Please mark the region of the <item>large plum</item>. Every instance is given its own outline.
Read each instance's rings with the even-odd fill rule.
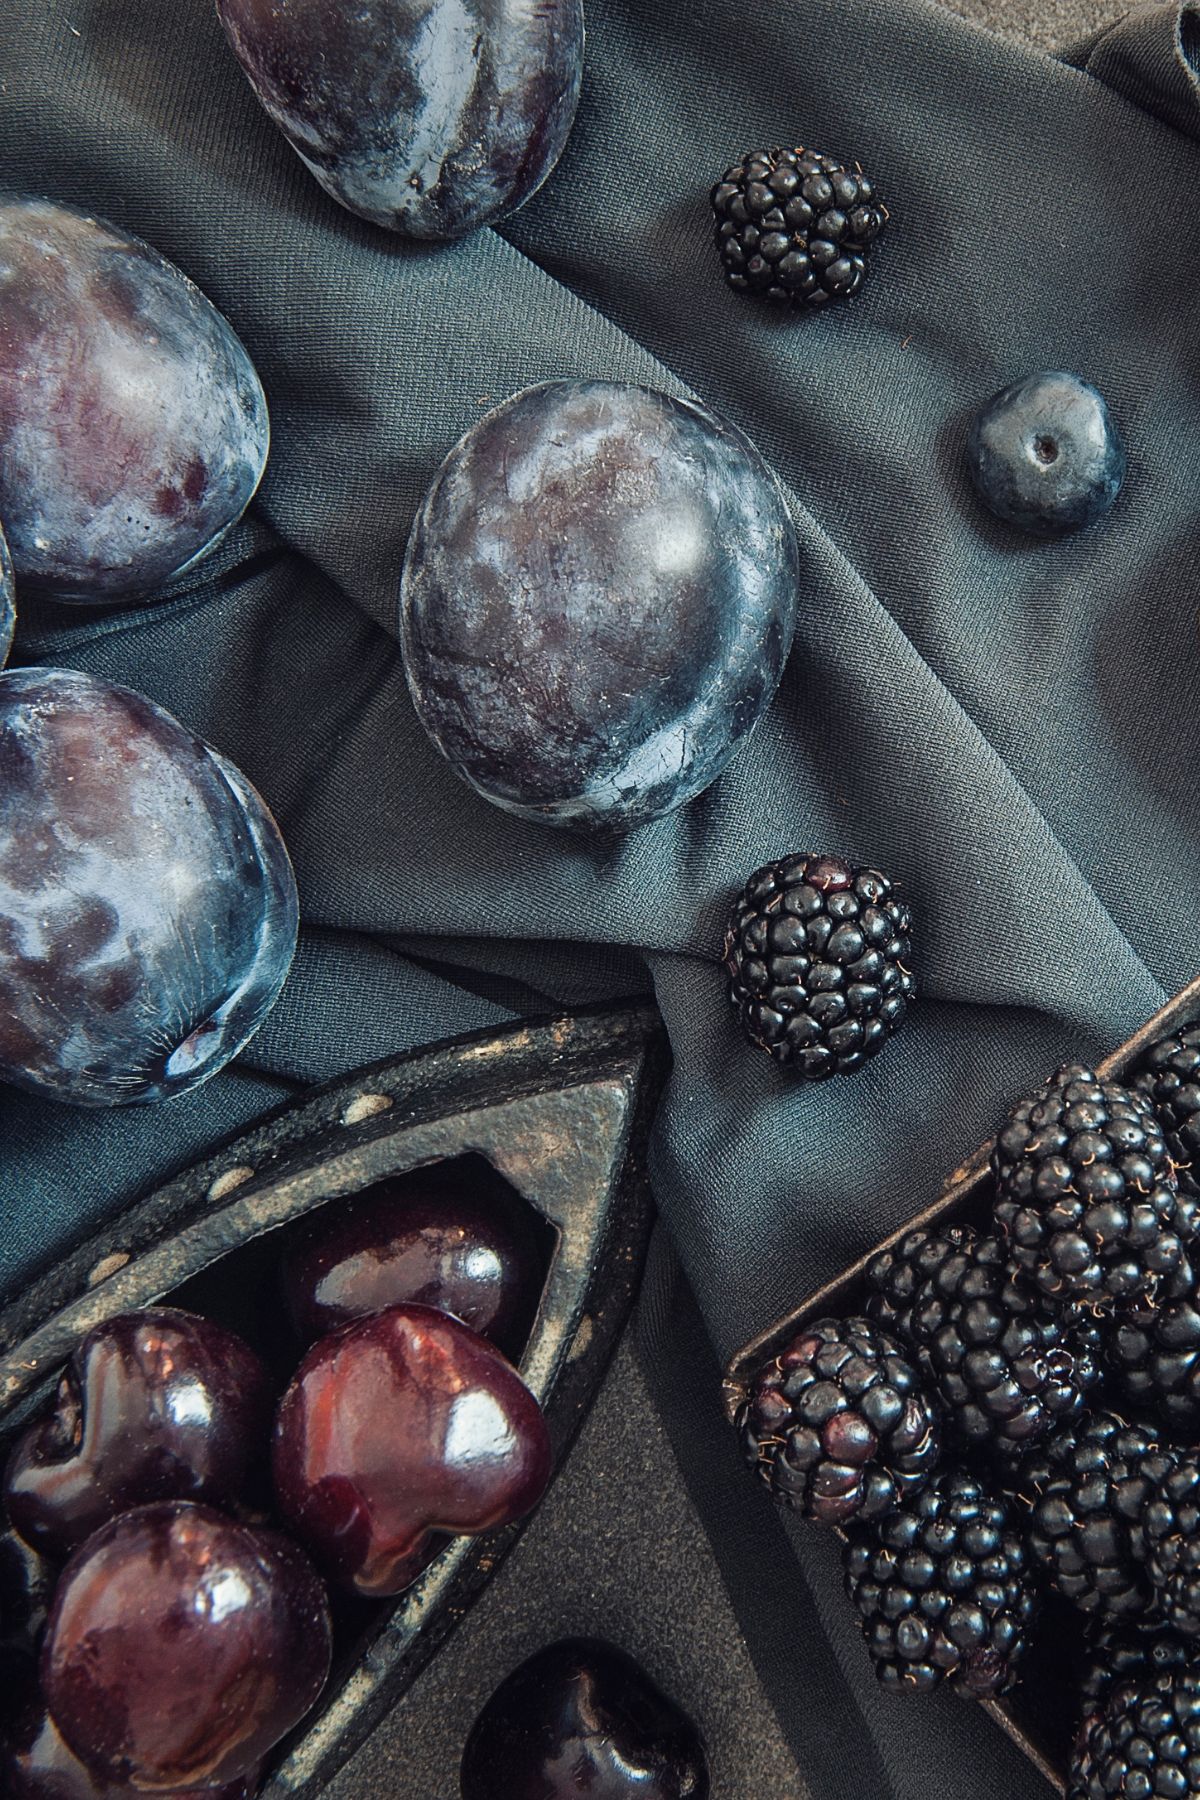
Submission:
[[[0,674],[0,1078],[75,1104],[98,1106],[165,1098],[185,1092],[218,1071],[258,1029],[283,985],[297,938],[297,896],[290,860],[271,814],[240,772],[155,704],[131,691],[71,670],[23,669]]]
[[[217,0],[218,15],[259,99],[320,184],[343,206],[370,221],[420,239],[451,239],[514,211],[542,184],[562,153],[574,119],[582,80],[584,32],[582,0],[361,0],[350,8],[332,0]]]
[[[794,630],[798,573],[796,540],[782,492],[749,440],[701,407],[645,388],[594,381],[548,383],[519,394],[483,418],[450,453],[424,500],[411,535],[402,584],[400,630],[409,685],[419,717],[455,770],[484,796],[514,813],[556,824],[628,829],[693,799],[715,779],[775,693]]]
[[[18,580],[73,600],[108,601],[152,593],[206,554],[243,512],[258,485],[267,457],[269,430],[265,395],[247,353],[224,318],[182,273],[150,247],[110,224],[46,199],[0,197],[0,507]]]
[[[3,531],[0,529],[0,668],[4,664],[11,646],[15,625],[15,602],[11,560]]]

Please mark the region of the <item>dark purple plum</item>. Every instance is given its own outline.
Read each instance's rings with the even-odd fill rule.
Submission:
[[[400,1592],[416,1578],[438,1534],[478,1535],[518,1520],[538,1503],[550,1477],[551,1452],[546,1423],[536,1400],[498,1349],[451,1316],[423,1306],[397,1306],[351,1324],[323,1339],[308,1354],[279,1406],[273,1448],[274,1485],[284,1520],[328,1575],[350,1590],[372,1599]]]
[[[123,1784],[114,1784],[91,1770],[72,1752],[40,1698],[33,1696],[24,1705],[13,1728],[8,1732],[0,1760],[0,1786],[10,1800],[138,1800],[140,1790]],[[252,1800],[258,1781],[258,1769],[220,1788],[176,1789],[160,1794],[159,1800]]]
[[[463,1800],[609,1800],[707,1800],[710,1789],[705,1749],[694,1724],[627,1654],[600,1639],[571,1639],[550,1645],[525,1662],[502,1683],[475,1722],[464,1752],[460,1774]]]
[[[678,808],[708,787],[761,716],[777,687],[793,637],[799,558],[787,505],[769,470],[744,435],[697,405],[639,387],[595,381],[548,383],[519,394],[482,419],[448,456],[422,504],[410,540],[401,593],[402,644],[410,689],[420,720],[456,772],[485,797],[513,813],[557,825],[627,829]]]
[[[52,1716],[71,1749],[108,1782],[159,1792],[224,1785],[246,1776],[312,1707],[327,1679],[331,1656],[331,1626],[325,1590],[301,1550],[280,1534],[245,1527],[207,1507],[184,1502],[165,1502],[124,1513],[96,1532],[68,1561],[55,1595],[41,1655],[41,1687]]]
[[[15,1445],[5,1476],[4,1498],[10,1520],[24,1538],[45,1554],[65,1555],[116,1514],[151,1501],[178,1498],[230,1504],[242,1495],[252,1468],[268,1442],[274,1396],[271,1381],[259,1358],[240,1337],[214,1322],[177,1309],[155,1307],[97,1324],[82,1340],[60,1382],[54,1412],[29,1427]]]
[[[151,700],[76,671],[30,668],[0,674],[0,1078],[57,1099],[92,1106],[162,1099],[186,1092],[224,1067],[260,1026],[286,978],[297,936],[297,895],[290,860],[270,812],[239,772]]]
[[[14,587],[11,560],[4,534],[0,529],[0,668],[4,663],[11,647],[16,621]]]
[[[417,239],[452,239],[516,210],[544,182],[562,154],[576,113],[582,78],[584,37],[583,0],[361,0],[351,8],[332,0],[217,0],[217,13],[260,102],[324,189],[351,212]]]
[[[47,199],[0,197],[0,509],[18,582],[75,601],[111,601],[153,593],[210,551],[250,503],[265,465],[270,434],[264,393],[247,353],[224,318],[183,274],[151,248],[115,226]]]
[[[479,1334],[516,1350],[515,1333],[531,1319],[544,1276],[543,1262],[531,1230],[521,1224],[513,1209],[500,1210],[492,1199],[470,1193],[462,1176],[454,1183],[421,1176],[383,1184],[322,1211],[289,1250],[283,1265],[284,1292],[298,1335],[308,1343],[357,1318],[409,1301],[452,1313]]]

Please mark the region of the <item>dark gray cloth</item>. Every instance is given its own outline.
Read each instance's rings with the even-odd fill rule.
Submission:
[[[1200,5],[1194,0],[1182,4],[1149,6],[1101,30],[1080,45],[1062,54],[1064,60],[1109,84],[1126,99],[1159,115],[1179,130],[1193,136],[1200,135]]]
[[[948,1701],[907,1708],[878,1693],[849,1620],[829,1543],[782,1527],[742,1472],[717,1410],[716,1359],[930,1198],[945,1173],[993,1126],[1006,1098],[1065,1057],[1110,1047],[1198,970],[1200,696],[1194,460],[1200,432],[1195,310],[1200,152],[1188,9],[1159,7],[1092,48],[1083,71],[998,42],[916,1],[592,0],[585,99],[567,155],[544,192],[503,228],[446,248],[412,248],[356,223],[325,199],[259,111],[204,0],[61,0],[37,9],[10,0],[0,16],[0,144],[6,181],[106,213],[175,259],[229,316],[256,360],[272,406],[275,444],[260,500],[215,561],[154,606],[100,613],[27,603],[16,658],[62,662],[131,683],[165,704],[242,766],[274,806],[298,866],[304,945],[282,1002],[237,1069],[169,1108],[87,1116],[3,1093],[0,1264],[8,1291],[88,1226],[296,1087],[393,1051],[557,1003],[654,987],[670,1031],[676,1067],[654,1145],[654,1178],[666,1228],[646,1299],[643,1340],[683,1465],[702,1501],[747,1631],[818,1800],[1035,1795],[1041,1783],[974,1709]],[[396,655],[396,589],[408,525],[440,457],[487,406],[529,383],[556,376],[606,376],[696,393],[750,432],[789,487],[804,558],[798,643],[776,704],[728,775],[687,811],[604,848],[504,816],[457,784],[416,725]],[[744,1046],[723,1000],[717,948],[731,890],[768,856],[829,848],[887,868],[914,901],[922,998],[903,1037],[855,1080],[805,1092]],[[757,310],[724,290],[710,244],[706,188],[741,149],[784,140],[862,159],[894,213],[861,303],[798,319]],[[979,511],[960,468],[964,420],[995,387],[1038,367],[1074,367],[1102,388],[1127,435],[1133,467],[1116,512],[1087,535],[1052,545],[1019,538]]]

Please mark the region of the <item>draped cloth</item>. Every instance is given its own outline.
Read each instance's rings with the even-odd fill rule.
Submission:
[[[1109,1049],[1197,972],[1200,847],[1196,455],[1200,443],[1198,18],[1192,5],[1151,6],[1059,61],[1003,43],[918,0],[591,0],[585,100],[565,158],[544,190],[515,218],[452,246],[412,247],[355,221],[324,197],[260,110],[202,0],[11,0],[0,12],[0,148],[6,184],[89,207],[146,238],[199,282],[248,344],[272,405],[274,446],[260,497],[215,557],[150,605],[98,610],[24,600],[15,659],[75,666],[143,689],[244,768],[278,815],[299,873],[302,943],[284,998],[236,1066],[180,1102],[97,1115],[0,1093],[0,1270],[8,1293],[98,1221],[305,1084],[447,1035],[596,999],[653,991],[668,1026],[675,1066],[654,1137],[652,1172],[662,1220],[640,1316],[642,1355],[761,1672],[816,1800],[979,1800],[1044,1793],[1040,1780],[976,1709],[947,1697],[907,1706],[878,1692],[841,1589],[836,1550],[821,1534],[782,1523],[741,1469],[718,1407],[718,1365],[737,1344],[925,1203],[1017,1092],[1065,1058]],[[606,377],[694,394],[749,432],[779,475],[794,508],[802,559],[799,634],[777,701],[724,777],[694,806],[603,846],[503,815],[457,782],[418,727],[397,656],[397,585],[407,534],[422,493],[449,446],[495,401],[553,377]],[[805,1090],[744,1044],[723,997],[718,948],[731,892],[763,860],[813,848],[885,868],[914,904],[920,999],[902,1036],[854,1079]],[[861,301],[805,317],[762,310],[725,290],[710,241],[707,187],[744,148],[799,142],[864,164],[893,212]],[[1020,537],[980,510],[962,473],[964,422],[990,392],[1027,371],[1075,368],[1107,396],[1131,450],[1129,483],[1109,519],[1052,544]]]

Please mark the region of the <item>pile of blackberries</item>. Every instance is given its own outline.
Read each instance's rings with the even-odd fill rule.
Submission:
[[[1200,1221],[1200,1186],[1190,1165],[1200,1140],[1200,1026],[1157,1044],[1128,1086],[1069,1065],[1011,1111],[992,1148],[994,1203],[990,1222],[921,1227],[896,1240],[870,1262],[857,1316],[806,1323],[748,1385],[737,1416],[744,1452],[780,1499],[805,1518],[843,1529],[847,1583],[880,1679],[893,1692],[927,1692],[945,1681],[973,1697],[999,1696],[1013,1687],[1043,1591],[1054,1590],[1083,1613],[1090,1657],[1068,1795],[1076,1800],[1126,1793],[1125,1774],[1200,1754]]]

